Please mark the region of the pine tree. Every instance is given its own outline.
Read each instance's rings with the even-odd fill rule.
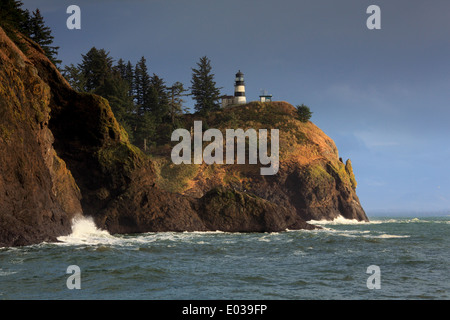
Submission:
[[[150,109],[150,101],[151,87],[150,76],[149,76],[145,57],[142,57],[136,64],[134,72],[134,89],[135,115],[133,124],[134,134],[134,143],[145,150],[155,136],[156,128],[155,118]]]
[[[122,79],[125,79],[126,71],[126,66],[123,59],[121,58],[117,61],[117,65],[113,67],[114,71],[116,71]]]
[[[81,70],[82,75],[85,80],[84,87],[84,91],[89,92],[97,93],[96,90],[102,86],[108,78],[112,76],[112,69],[113,59],[108,55],[110,54],[103,49],[97,50],[94,46],[86,55],[82,55],[82,63],[78,65]]]
[[[48,57],[55,65],[62,62],[56,58],[57,56],[59,47],[52,45],[54,37],[51,34],[51,29],[47,26],[46,26],[43,18],[38,8],[37,10],[33,11],[29,21],[25,24],[24,28],[28,28],[28,34],[30,38],[40,45]]]
[[[138,114],[141,115],[145,112],[149,110],[148,97],[148,92],[150,88],[150,76],[149,76],[145,58],[143,55],[136,65],[134,73],[134,92],[135,100],[137,107]]]
[[[128,61],[126,67],[124,80],[129,84],[129,91],[128,93],[129,97],[134,97],[134,93],[133,95],[134,89],[134,74],[133,67],[130,61]]]
[[[220,88],[216,88],[216,83],[214,80],[214,74],[211,73],[211,67],[209,58],[205,56],[200,58],[200,61],[197,63],[198,69],[192,68],[193,74],[192,73],[191,85],[193,86],[190,87],[193,98],[196,102],[194,107],[197,112],[206,113],[210,111],[218,110],[220,107],[218,103],[219,98],[220,94]]]
[[[25,26],[29,17],[29,11],[28,14],[28,18],[26,11],[22,10],[21,8],[23,4],[21,1],[11,0],[2,0],[0,3],[0,24],[3,28],[8,30],[15,29],[27,35],[24,31],[23,27]]]
[[[173,128],[179,127],[179,123],[177,123],[179,118],[183,113],[183,105],[184,101],[183,97],[187,95],[186,93],[187,91],[182,83],[177,81],[168,89],[168,96],[169,100],[168,107],[168,112],[170,119]]]
[[[311,112],[309,107],[303,104],[296,106],[297,110],[298,118],[300,121],[305,123],[309,121],[312,115],[312,112]]]
[[[85,88],[85,79],[81,69],[73,64],[68,65],[70,66],[65,66],[63,70],[62,69],[62,74],[69,83],[73,89],[80,92],[84,92]]]
[[[168,114],[168,98],[166,90],[167,90],[164,80],[155,74],[154,73],[150,80],[150,90],[148,100],[150,110],[158,123],[161,123]]]
[[[11,40],[25,53],[27,52],[27,47],[18,35],[17,31],[26,36],[29,37],[30,15],[28,10],[21,10],[22,5],[23,5],[21,1],[9,0],[0,0],[0,25]]]
[[[121,58],[117,61],[117,65],[114,68],[119,74],[122,79],[127,83],[129,89],[128,90],[128,95],[129,97],[133,97],[134,76],[133,66],[132,65],[130,61],[128,61],[125,65],[125,61]]]
[[[127,82],[121,78],[119,72],[113,72],[110,76],[106,78],[104,83],[100,87],[95,90],[95,93],[100,95],[109,101],[110,107],[114,114],[117,121],[125,128],[129,135],[130,140],[133,134],[132,129],[132,125],[134,118],[134,104],[132,98],[128,96],[128,92],[129,88]]]
[[[60,64],[62,60],[58,60],[57,57],[59,47],[55,46],[52,46],[54,38],[51,33],[51,29],[47,26],[46,26],[43,18],[38,8],[31,15],[30,12],[21,8],[23,4],[22,1],[12,0],[2,0],[0,3],[0,25],[8,35],[22,50],[26,50],[26,48],[17,36],[15,32],[18,31],[38,43],[44,51],[47,57],[55,64]]]

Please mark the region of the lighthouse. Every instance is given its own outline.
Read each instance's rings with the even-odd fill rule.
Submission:
[[[244,74],[239,70],[236,74],[235,83],[234,102],[236,104],[245,104],[246,102],[245,91]]]

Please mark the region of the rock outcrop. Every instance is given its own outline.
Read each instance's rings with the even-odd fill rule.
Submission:
[[[92,216],[98,226],[112,233],[134,233],[154,231],[197,231],[218,230],[234,232],[264,232],[316,228],[304,221],[310,219],[331,219],[339,215],[360,220],[367,220],[355,192],[356,183],[350,161],[345,165],[339,161],[337,150],[332,140],[311,122],[304,124],[295,119],[295,109],[287,103],[258,104],[252,103],[239,108],[231,108],[212,114],[208,121],[209,126],[219,128],[280,128],[280,172],[273,176],[260,176],[258,165],[198,165],[174,167],[167,158],[152,160],[129,142],[126,132],[117,122],[107,100],[98,96],[74,91],[52,63],[46,58],[41,48],[29,39],[22,39],[25,52],[18,48],[0,27],[0,246],[26,245],[46,241],[55,241],[57,237],[71,232],[71,219],[78,214]]]
[[[285,102],[274,102],[268,103],[252,102],[247,104],[228,108],[216,112],[205,118],[191,116],[191,121],[200,120],[211,128],[219,128],[225,138],[227,128],[256,129],[279,129],[279,149],[280,165],[277,175],[260,175],[260,165],[198,165],[194,171],[190,170],[178,174],[176,181],[183,181],[183,184],[174,185],[167,183],[168,177],[173,177],[169,168],[174,166],[167,163],[158,165],[160,184],[170,190],[200,198],[212,188],[219,186],[225,186],[250,193],[296,212],[298,216],[305,220],[332,220],[340,216],[361,221],[369,221],[356,194],[356,182],[350,159],[345,164],[341,161],[335,143],[321,130],[311,122],[304,123],[298,120],[295,107]]]
[[[73,216],[82,212],[80,191],[65,163],[58,155],[53,147],[54,137],[48,126],[50,115],[49,103],[51,98],[51,89],[38,75],[38,71],[31,61],[16,46],[0,28],[0,246],[24,245],[44,241],[55,241],[57,236],[71,232],[71,220]]]
[[[252,194],[222,187],[217,187],[207,192],[199,201],[200,206],[197,212],[208,230],[218,230],[230,232],[263,232],[269,230],[273,232],[279,231],[305,229],[315,229],[316,227],[298,218],[296,212],[285,207],[260,198]]]

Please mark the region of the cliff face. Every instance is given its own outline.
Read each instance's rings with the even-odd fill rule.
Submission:
[[[314,229],[304,219],[332,218],[340,214],[348,218],[367,220],[355,192],[356,182],[349,162],[345,165],[339,161],[335,144],[311,123],[300,125],[293,115],[293,107],[286,103],[268,105],[250,104],[238,109],[230,108],[214,114],[208,121],[210,127],[223,128],[260,128],[281,127],[280,172],[274,176],[260,176],[259,166],[239,165],[173,165],[168,158],[151,160],[128,141],[127,134],[116,121],[107,101],[99,96],[79,93],[73,90],[35,43],[23,38],[24,45],[27,49],[25,54],[15,46],[0,27],[0,246],[23,245],[53,240],[71,232],[71,220],[77,213],[92,216],[99,227],[114,233],[131,233],[155,231],[196,231],[217,230],[243,232],[281,231],[288,229]]]
[[[260,175],[260,165],[199,165],[193,170],[186,170],[175,179],[171,176],[173,165],[164,162],[159,165],[159,183],[170,190],[201,198],[210,188],[218,186],[226,186],[253,194],[294,211],[304,220],[331,220],[339,216],[360,221],[368,220],[356,194],[356,182],[350,159],[344,164],[340,158],[335,143],[321,130],[311,122],[303,123],[297,119],[296,109],[287,102],[274,102],[268,103],[252,102],[245,105],[241,105],[221,110],[203,119],[193,116],[190,121],[201,120],[211,128],[219,128],[225,138],[227,128],[238,129],[279,129],[279,148],[280,165],[278,173],[274,175]],[[184,182],[175,186],[167,182],[171,179]]]
[[[50,88],[39,76],[36,68],[10,40],[0,27],[0,218],[0,246],[21,245],[44,241],[54,241],[57,236],[71,232],[71,217],[82,212],[80,201],[81,193],[65,163],[57,154],[53,147],[54,137],[48,126],[50,109],[49,104],[51,97]]]

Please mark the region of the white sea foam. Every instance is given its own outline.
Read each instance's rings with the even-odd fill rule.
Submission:
[[[360,222],[355,220],[351,220],[343,218],[339,218],[332,221],[327,221],[323,220],[317,221],[310,221],[310,223],[315,224],[321,225],[322,229],[313,230],[313,232],[329,234],[329,235],[346,237],[351,238],[381,239],[407,238],[411,237],[408,235],[397,235],[389,234],[377,231],[367,230],[347,230],[335,229],[331,226],[336,225],[356,225],[377,224],[386,223],[386,220],[378,220],[370,222]],[[395,222],[399,222],[396,219]]]
[[[0,276],[6,276],[11,275],[17,273],[17,271],[2,271],[4,270],[0,268]]]
[[[138,236],[112,235],[107,231],[101,229],[96,226],[94,220],[90,217],[78,216],[72,220],[72,234],[65,236],[61,236],[57,238],[63,246],[64,244],[73,245],[109,245],[125,247],[126,246],[138,246],[141,244],[146,244],[158,241],[166,242],[195,241],[207,234],[224,234],[224,232],[218,231],[196,232],[154,232],[142,233]]]
[[[143,233],[138,236],[133,236],[111,235],[108,231],[98,228],[91,217],[78,216],[72,221],[72,232],[70,235],[57,237],[61,244],[76,245],[98,245],[127,246],[139,246],[142,244],[148,244],[156,241],[169,242],[191,242],[195,243],[206,235],[228,234],[230,233],[219,231],[193,232],[166,232],[154,233],[156,232]],[[375,220],[368,222],[346,219],[341,216],[331,221],[327,220],[312,220],[308,222],[312,224],[321,225],[322,229],[313,231],[320,233],[324,232],[339,236],[354,238],[376,238],[380,239],[401,238],[407,238],[407,235],[396,235],[380,233],[373,233],[367,230],[337,230],[332,227],[334,225],[359,225],[389,223],[406,223],[429,222],[424,220],[415,219],[397,219]],[[278,233],[267,233],[258,238],[258,241],[269,242],[275,239]],[[223,239],[224,243],[228,241],[235,242],[229,239]],[[295,232],[301,232],[301,230],[295,230]]]
[[[65,236],[61,236],[57,238],[60,242],[71,244],[103,244],[108,243],[115,242],[117,238],[111,235],[110,235],[108,231],[97,228],[94,221],[91,217],[77,216],[72,221],[72,234]]]
[[[430,220],[415,218],[398,218],[382,219],[366,221],[359,221],[355,219],[347,219],[342,216],[338,216],[333,220],[311,220],[306,222],[311,224],[322,225],[356,225],[373,224],[396,223],[443,223],[447,224],[450,222],[446,220]]]
[[[378,239],[385,239],[404,238],[408,238],[411,236],[407,235],[395,235],[383,233],[380,233],[367,230],[360,231],[356,230],[338,230],[329,228],[325,228],[327,229],[319,230],[319,232],[325,232],[331,235],[351,238],[355,238]]]
[[[362,224],[369,223],[371,222],[359,221],[355,219],[347,219],[342,216],[338,216],[333,220],[314,220],[306,221],[311,224],[322,225],[326,224],[327,225],[345,225]]]
[[[411,236],[407,235],[394,235],[386,234],[382,234],[377,236],[375,235],[369,237],[374,238],[387,239],[396,238],[408,238]]]

